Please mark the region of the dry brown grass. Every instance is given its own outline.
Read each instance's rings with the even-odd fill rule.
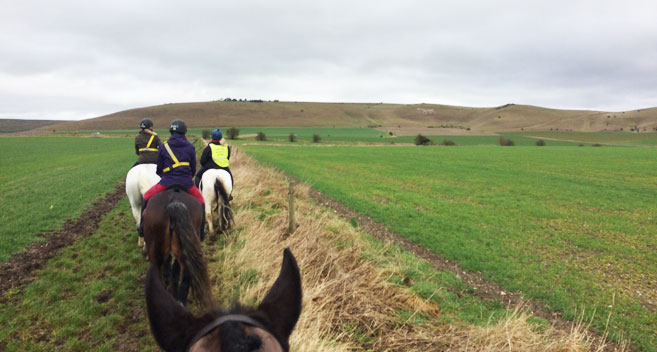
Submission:
[[[214,283],[214,295],[221,298],[224,305],[237,296],[244,304],[254,304],[262,298],[277,276],[283,249],[290,246],[302,271],[304,301],[302,315],[290,340],[293,351],[351,351],[355,350],[398,351],[586,351],[598,349],[581,322],[570,331],[560,331],[550,327],[541,331],[527,320],[529,316],[520,309],[513,311],[500,323],[478,327],[459,322],[447,324],[438,321],[441,313],[437,305],[430,300],[421,299],[409,290],[386,281],[396,270],[394,263],[401,262],[402,258],[385,258],[394,264],[381,269],[363,257],[365,250],[368,256],[383,255],[385,248],[378,250],[371,248],[361,233],[346,221],[314,202],[308,195],[308,185],[298,185],[296,202],[297,230],[291,235],[287,234],[287,203],[288,185],[283,174],[257,164],[242,153],[235,153],[231,165],[238,187],[235,196],[236,227],[221,245],[206,244],[211,279]],[[432,317],[421,324],[400,318],[400,311]]]

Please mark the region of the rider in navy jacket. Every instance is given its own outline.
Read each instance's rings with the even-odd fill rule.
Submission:
[[[158,160],[156,173],[161,176],[160,184],[165,187],[169,187],[173,184],[179,184],[189,188],[194,186],[192,175],[196,174],[196,155],[194,146],[186,139],[185,135],[177,133],[173,133],[167,142],[173,151],[179,162],[187,161],[191,165],[186,165],[173,168],[174,162],[164,146],[159,147],[158,152]],[[167,173],[163,172],[165,168],[171,168]]]

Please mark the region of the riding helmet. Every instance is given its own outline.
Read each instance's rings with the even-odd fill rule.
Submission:
[[[211,135],[213,140],[221,140],[223,136],[221,131],[218,127],[217,129],[213,130]]]
[[[183,120],[173,120],[170,126],[169,132],[172,133],[186,134],[187,130],[187,127]]]
[[[153,126],[153,122],[152,120],[148,118],[144,118],[141,122],[140,125],[140,129],[145,129],[154,127]]]

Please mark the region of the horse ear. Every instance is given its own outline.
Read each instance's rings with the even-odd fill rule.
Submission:
[[[156,341],[161,348],[166,351],[185,351],[187,343],[192,339],[197,331],[201,328],[197,320],[188,310],[178,303],[168,291],[164,287],[160,278],[160,272],[156,265],[151,265],[147,275],[146,286],[146,298],[147,308],[151,331]]]
[[[278,337],[279,341],[287,348],[289,337],[301,313],[302,297],[301,278],[297,262],[288,247],[284,251],[284,256],[280,273],[277,279],[257,309],[266,314],[271,322],[271,332]]]

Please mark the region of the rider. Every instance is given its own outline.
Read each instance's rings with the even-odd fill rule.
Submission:
[[[169,129],[171,136],[167,141],[159,147],[157,155],[157,174],[161,176],[160,182],[149,189],[144,195],[145,200],[142,209],[146,209],[147,201],[154,195],[165,190],[170,186],[176,184],[181,185],[186,188],[188,193],[198,199],[204,210],[204,200],[200,192],[193,182],[192,177],[196,170],[196,155],[194,146],[187,140],[185,136],[187,128],[183,120],[174,120],[171,124]],[[201,228],[201,238],[204,238],[204,229],[205,221],[203,216],[203,222]],[[143,221],[139,228],[139,233],[143,238]]]
[[[201,157],[200,162],[202,167],[195,176],[195,183],[197,187],[199,186],[203,173],[209,169],[222,169],[227,171],[231,178],[231,184],[234,184],[232,174],[229,167],[229,161],[231,149],[226,143],[225,139],[223,137],[221,130],[218,128],[212,131],[212,140],[203,151]]]
[[[133,166],[133,167],[139,164],[157,163],[157,154],[158,148],[161,142],[157,134],[153,130],[153,122],[150,118],[145,118],[141,121],[139,134],[135,138],[135,151],[139,158],[137,162]]]

